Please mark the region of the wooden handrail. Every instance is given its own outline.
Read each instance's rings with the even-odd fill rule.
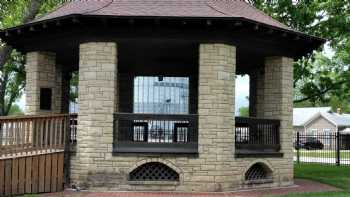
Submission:
[[[19,155],[25,155],[35,153],[47,153],[65,149],[67,138],[70,138],[70,124],[72,118],[76,120],[77,114],[50,114],[48,115],[36,115],[9,117],[0,117],[0,157],[7,157]]]
[[[0,121],[4,120],[8,121],[9,120],[15,120],[13,121],[18,120],[27,119],[44,118],[51,118],[60,117],[73,116],[77,116],[77,114],[73,113],[75,114],[55,114],[39,115],[29,115],[13,116],[0,116]]]

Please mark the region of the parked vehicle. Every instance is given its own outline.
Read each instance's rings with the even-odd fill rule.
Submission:
[[[314,150],[322,150],[324,147],[323,143],[317,139],[312,137],[308,137],[310,138],[305,138],[307,139],[303,142],[299,142],[299,146],[296,141],[294,144],[295,149],[299,149]]]

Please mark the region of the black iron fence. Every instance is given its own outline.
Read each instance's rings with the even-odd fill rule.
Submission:
[[[333,165],[350,165],[350,134],[332,133],[306,134],[298,133],[295,134],[294,141],[294,161],[300,163],[317,163]]]

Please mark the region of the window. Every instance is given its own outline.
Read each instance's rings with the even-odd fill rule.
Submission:
[[[324,142],[326,145],[331,145],[332,143],[332,130],[330,129],[323,129],[323,134],[325,139]]]
[[[140,113],[163,114],[189,114],[189,77],[174,77],[152,76],[138,76],[134,78],[134,100],[133,105],[134,113]]]
[[[40,91],[40,109],[43,110],[51,110],[52,106],[51,107],[52,95],[52,89],[50,88],[41,88]]]
[[[318,133],[318,129],[311,129],[309,133],[309,135],[316,137],[317,133]]]
[[[172,115],[176,114],[179,115],[189,114],[189,77],[175,77],[153,76],[138,76],[134,78],[134,90],[133,109],[134,113],[153,114],[165,114]],[[189,123],[186,121],[177,121],[163,120],[145,120],[134,125],[133,134],[134,132],[134,141],[146,141],[156,143],[187,142]]]

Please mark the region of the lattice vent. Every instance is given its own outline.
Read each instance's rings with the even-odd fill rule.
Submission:
[[[267,181],[272,179],[272,173],[270,169],[267,168],[269,167],[262,165],[264,164],[256,163],[250,168],[248,170],[245,174],[245,180],[247,181],[258,182],[263,181]]]
[[[178,181],[179,179],[179,174],[175,171],[169,167],[161,163],[157,162],[151,162],[142,165],[138,167],[129,174],[129,177],[131,181]]]

